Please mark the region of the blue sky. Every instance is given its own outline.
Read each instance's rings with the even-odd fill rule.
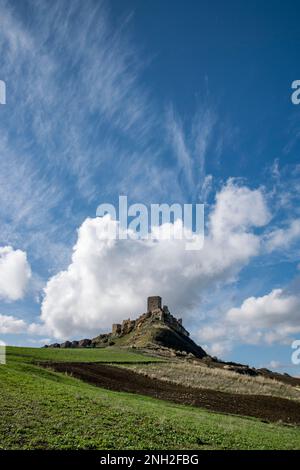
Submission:
[[[6,82],[6,105],[0,105],[0,338],[9,344],[37,346],[48,340],[97,334],[108,329],[113,321],[141,313],[147,295],[162,294],[166,303],[183,317],[195,340],[220,357],[299,374],[299,370],[291,364],[291,342],[300,337],[299,254],[300,221],[299,210],[300,169],[299,160],[299,130],[300,108],[291,102],[291,83],[299,77],[299,35],[298,8],[295,2],[187,1],[162,2],[112,1],[0,1],[0,79]],[[116,203],[120,194],[127,195],[131,203],[205,203],[207,245],[193,260],[178,247],[166,247],[151,254],[144,245],[118,244],[112,248],[101,246],[96,209],[101,202]]]

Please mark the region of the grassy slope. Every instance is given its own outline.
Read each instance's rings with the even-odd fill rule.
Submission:
[[[14,362],[18,360],[22,362],[45,361],[93,362],[118,362],[122,363],[126,362],[130,363],[139,362],[156,362],[158,359],[150,357],[134,352],[126,350],[122,350],[112,347],[105,348],[69,349],[36,348],[16,347],[8,347],[7,350],[8,364],[12,359]]]
[[[141,396],[123,393],[112,392],[91,386],[73,378],[40,368],[32,363],[32,359],[50,359],[51,351],[14,348],[8,348],[8,364],[0,367],[0,447],[5,449],[14,448],[101,449],[137,449],[242,448],[268,448],[283,449],[300,448],[300,429],[262,423],[254,419],[241,418],[211,413],[191,407],[177,405]],[[108,350],[76,351],[82,360],[90,361],[95,360],[111,361],[116,360],[137,360],[137,354]],[[72,358],[73,351],[55,351],[55,361],[59,357],[63,360]]]

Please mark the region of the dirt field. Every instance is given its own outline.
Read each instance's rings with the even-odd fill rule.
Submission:
[[[117,391],[136,393],[174,402],[177,403],[197,406],[214,411],[260,418],[261,420],[269,422],[280,422],[300,425],[300,403],[290,400],[274,397],[258,395],[248,395],[234,394],[206,389],[197,389],[146,377],[129,370],[97,363],[63,363],[48,363],[43,365],[59,372],[67,373],[77,378],[97,386]]]

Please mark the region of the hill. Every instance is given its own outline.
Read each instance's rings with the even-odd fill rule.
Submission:
[[[61,344],[56,343],[48,346],[54,348],[78,348],[105,347],[108,345],[114,345],[123,346],[141,349],[154,350],[164,355],[174,356],[179,353],[187,354],[201,359],[209,355],[191,339],[189,333],[182,325],[182,320],[174,317],[170,312],[167,306],[162,306],[162,300],[160,296],[148,297],[147,308],[147,312],[142,314],[135,320],[126,319],[120,324],[113,324],[111,333],[102,334],[92,339],[84,339],[77,341],[67,341]]]

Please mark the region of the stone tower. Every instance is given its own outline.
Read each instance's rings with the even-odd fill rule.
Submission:
[[[148,312],[152,312],[154,310],[163,308],[162,307],[162,298],[159,296],[152,296],[147,298],[147,310]]]

